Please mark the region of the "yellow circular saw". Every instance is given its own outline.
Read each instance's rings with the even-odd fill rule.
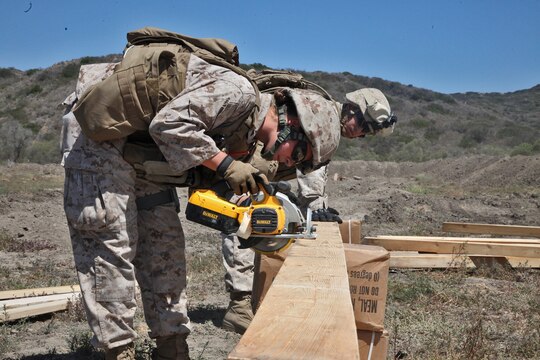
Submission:
[[[267,183],[259,183],[259,193],[251,196],[250,200],[239,205],[226,200],[230,198],[226,184],[220,183],[210,189],[198,189],[191,192],[186,209],[186,215],[187,219],[223,232],[227,234],[234,234],[238,236],[242,248],[250,248],[261,253],[272,253],[284,250],[288,247],[298,238],[316,238],[315,229],[311,222],[311,213],[309,209],[305,218],[299,208],[285,193],[290,191],[290,186],[287,182]]]

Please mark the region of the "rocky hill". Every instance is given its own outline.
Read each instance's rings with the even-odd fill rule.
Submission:
[[[394,134],[386,138],[370,137],[359,140],[343,140],[337,155],[338,159],[385,160],[394,161],[419,161],[476,154],[497,155],[530,155],[540,152],[540,85],[524,90],[508,93],[466,93],[444,94],[378,78],[372,78],[348,73],[300,72],[307,78],[323,86],[338,100],[343,101],[346,93],[362,87],[375,87],[381,89],[388,97],[393,110],[398,116],[399,120]],[[104,57],[89,57],[58,63],[48,68],[23,71],[12,68],[0,68],[0,161],[49,163],[59,161],[58,144],[60,128],[60,120],[63,110],[61,102],[74,89],[80,64],[115,61],[120,55],[109,55]],[[263,68],[263,64],[251,64],[244,67]]]

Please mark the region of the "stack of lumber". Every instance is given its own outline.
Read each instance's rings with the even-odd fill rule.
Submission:
[[[523,267],[540,268],[540,227],[529,226],[457,223],[446,222],[441,229],[446,232],[450,232],[501,236],[496,238],[492,237],[445,237],[423,236],[377,236],[364,238],[367,244],[382,246],[391,252],[390,266],[394,268],[441,268],[465,266],[469,267],[490,266],[496,264],[510,268]],[[502,236],[513,236],[511,238]]]
[[[80,289],[78,285],[65,286],[16,290],[0,291],[0,322],[16,320],[22,318],[66,310],[68,307],[69,302],[73,302],[78,300],[80,295]]]

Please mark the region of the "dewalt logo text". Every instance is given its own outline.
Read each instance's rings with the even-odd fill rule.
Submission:
[[[259,224],[265,225],[269,225],[271,224],[271,220],[257,220],[256,223]]]
[[[213,219],[217,219],[219,217],[217,216],[219,215],[215,214],[205,211],[204,212],[203,210],[202,215]]]

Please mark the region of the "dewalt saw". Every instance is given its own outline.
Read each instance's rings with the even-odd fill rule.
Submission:
[[[231,198],[232,193],[228,187],[227,183],[223,181],[217,184],[210,189],[196,189],[191,192],[186,209],[186,218],[195,222],[223,232],[227,234],[236,234],[240,240],[241,248],[250,248],[261,253],[272,253],[284,250],[288,247],[298,238],[316,238],[315,229],[311,222],[311,212],[309,208],[305,218],[297,206],[285,193],[290,192],[290,185],[286,182],[267,183],[259,182],[259,192],[253,195],[246,201],[238,205],[227,200]]]

